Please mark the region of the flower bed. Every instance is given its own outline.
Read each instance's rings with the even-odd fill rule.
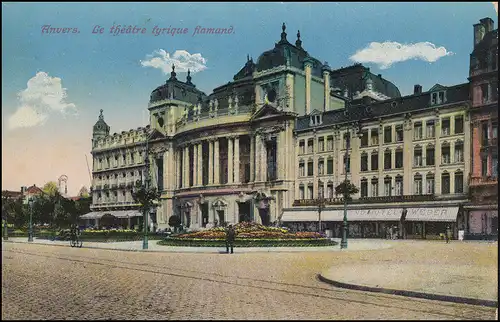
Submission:
[[[325,235],[315,232],[299,232],[293,233],[285,228],[263,226],[263,225],[251,222],[242,222],[235,225],[234,226],[236,232],[235,247],[280,247],[293,246],[297,247],[312,246],[330,246],[338,244],[324,237]],[[178,246],[207,247],[225,247],[225,236],[226,238],[225,228],[221,227],[207,229],[207,230],[178,234],[159,242],[160,245]]]

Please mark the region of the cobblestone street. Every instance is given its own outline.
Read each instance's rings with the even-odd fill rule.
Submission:
[[[425,255],[424,262],[437,263],[469,262],[475,265],[495,267],[497,260],[497,244],[463,243],[411,242],[405,241],[392,248],[373,251],[282,253],[237,253],[233,255],[221,254],[191,253],[129,252],[99,249],[80,249],[31,244],[2,243],[2,319],[296,319],[494,319],[495,308],[426,300],[376,293],[363,292],[337,288],[321,282],[316,277],[319,272],[336,265],[362,262],[379,263],[396,258],[402,262],[411,262]]]

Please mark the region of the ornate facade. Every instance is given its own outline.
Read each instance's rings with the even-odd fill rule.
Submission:
[[[185,226],[196,229],[224,222],[232,223],[253,220],[266,224],[279,220],[294,225],[317,222],[317,200],[327,203],[324,211],[326,227],[335,231],[342,218],[337,216],[341,203],[334,197],[334,188],[345,179],[345,162],[348,166],[347,177],[361,190],[349,207],[352,216],[361,216],[373,226],[383,222],[399,221],[403,212],[416,221],[455,221],[467,194],[470,159],[468,84],[446,87],[438,84],[425,93],[418,84],[413,95],[402,97],[396,86],[360,64],[335,70],[313,57],[303,48],[299,32],[295,44],[289,43],[284,24],[280,40],[272,49],[261,54],[255,63],[250,56],[231,82],[217,88],[209,96],[195,88],[189,71],[185,81],[178,80],[174,65],[170,78],[152,92],[149,103],[150,125],[139,130],[109,135],[109,127],[101,117],[94,127],[93,154],[94,158],[93,209],[96,214],[111,210],[122,211],[136,207],[130,195],[130,184],[141,178],[146,137],[149,143],[152,181],[162,192],[161,201],[154,217],[160,227],[165,227],[171,215],[179,215]],[[344,162],[346,136],[352,137],[348,158]],[[408,227],[418,235],[425,227]],[[351,225],[355,236],[362,225]],[[384,228],[369,228],[370,235]],[[353,122],[360,130],[352,135]],[[361,212],[371,209],[371,216]]]
[[[471,110],[472,120],[472,170],[470,179],[471,195],[471,204],[467,206],[469,213],[467,220],[469,229],[468,233],[471,238],[480,238],[489,237],[498,238],[498,98],[498,29],[493,30],[494,22],[489,18],[483,18],[479,23],[474,25],[474,49],[471,54],[470,77],[472,106]]]

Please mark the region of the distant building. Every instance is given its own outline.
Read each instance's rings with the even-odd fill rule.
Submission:
[[[470,56],[470,83],[472,103],[471,110],[472,132],[472,167],[470,179],[471,204],[467,206],[469,213],[466,224],[466,233],[469,238],[498,238],[498,29],[493,30],[494,22],[491,18],[483,18],[479,23],[474,25],[474,48]]]

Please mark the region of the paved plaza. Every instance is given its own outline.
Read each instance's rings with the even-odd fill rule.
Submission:
[[[261,252],[243,252],[232,254],[181,252],[131,252],[94,248],[55,247],[50,245],[2,242],[2,319],[275,319],[487,319],[495,319],[495,308],[490,307],[420,299],[394,295],[358,291],[335,287],[318,280],[316,275],[336,267],[386,264],[388,272],[394,263],[436,266],[469,265],[491,276],[489,281],[469,279],[463,280],[462,288],[497,288],[498,256],[498,243],[467,242],[446,244],[434,241],[394,241],[390,247],[380,247],[374,250],[363,249],[343,251]],[[404,282],[407,277],[403,276],[398,279]]]

